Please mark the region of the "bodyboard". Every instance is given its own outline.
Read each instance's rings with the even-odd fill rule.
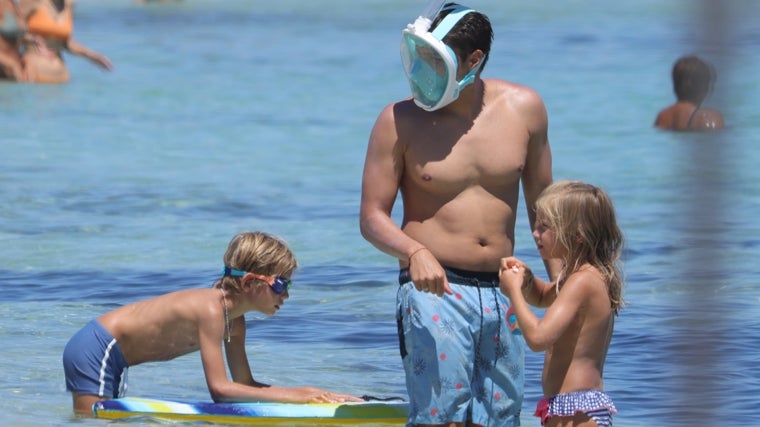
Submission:
[[[185,400],[167,400],[132,397],[98,401],[93,406],[93,414],[96,418],[109,419],[122,419],[138,417],[164,420],[197,421],[226,424],[269,425],[374,425],[403,425],[406,421],[409,411],[408,403],[401,401],[371,401],[363,402],[298,404],[265,402],[219,403]]]

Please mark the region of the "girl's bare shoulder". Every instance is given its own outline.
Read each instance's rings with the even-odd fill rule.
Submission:
[[[606,294],[606,284],[603,276],[599,270],[593,266],[586,264],[570,275],[562,286],[562,289],[573,289],[584,292],[593,293],[604,291]]]

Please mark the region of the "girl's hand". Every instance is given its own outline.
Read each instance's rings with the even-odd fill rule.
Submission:
[[[502,258],[501,262],[499,275],[500,279],[500,287],[501,291],[510,297],[522,292],[533,284],[533,274],[526,264],[515,257]]]

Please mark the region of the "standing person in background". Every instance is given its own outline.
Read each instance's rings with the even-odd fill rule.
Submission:
[[[610,397],[604,392],[603,369],[612,337],[615,317],[623,304],[622,295],[623,282],[620,261],[623,244],[623,235],[617,223],[614,207],[607,194],[599,188],[580,182],[563,181],[554,184],[545,190],[536,203],[536,224],[533,235],[542,257],[562,259],[564,266],[556,283],[549,283],[533,277],[529,268],[517,258],[509,257],[502,260],[500,271],[500,287],[511,299],[520,329],[532,351],[545,351],[542,381],[544,397],[538,404],[535,415],[540,417],[542,425],[553,427],[564,426],[576,427],[611,426],[616,409]],[[542,307],[548,307],[543,318],[539,320],[527,303]]]
[[[664,130],[685,131],[710,131],[724,128],[724,118],[719,110],[701,107],[703,102],[711,90],[715,80],[715,73],[709,64],[696,56],[685,56],[678,59],[674,65],[672,71],[673,88],[677,98],[677,102],[660,111],[653,126]]]
[[[487,61],[493,36],[491,25],[486,15],[459,4],[432,1],[421,17],[403,31],[402,59],[414,97],[387,105],[377,119],[370,136],[364,166],[360,218],[361,233],[374,246],[399,260],[400,268],[397,313],[400,346],[410,403],[409,424],[507,426],[519,425],[524,383],[524,342],[518,331],[511,331],[506,321],[510,301],[498,290],[500,258],[513,255],[520,183],[522,187],[531,226],[534,218],[533,205],[540,192],[553,181],[546,109],[540,96],[530,88],[502,80],[480,78],[480,72]],[[399,227],[390,216],[399,190],[403,199],[403,222]],[[550,277],[559,271],[559,265],[546,261]]]
[[[63,50],[85,58],[102,68],[110,71],[113,67],[109,59],[79,43],[72,37],[73,31],[73,0],[20,0],[19,5],[21,16],[25,19],[29,33],[25,40],[23,57],[33,81],[39,83],[67,83],[70,79],[70,75],[63,58]]]
[[[22,40],[26,32],[26,25],[20,15],[14,0],[0,0],[0,79],[19,81],[24,81],[28,80],[27,73],[20,52]]]

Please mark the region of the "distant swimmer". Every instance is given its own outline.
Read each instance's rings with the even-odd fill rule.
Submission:
[[[677,98],[677,102],[660,111],[653,126],[664,130],[683,131],[712,131],[724,128],[724,119],[722,113],[716,109],[702,107],[702,103],[709,93],[715,80],[715,74],[709,64],[695,56],[685,56],[678,59],[674,65],[672,71],[673,87]]]
[[[109,71],[113,68],[109,59],[79,43],[72,37],[73,31],[73,0],[20,0],[18,4],[21,15],[26,22],[28,33],[24,41],[24,48],[23,59],[33,82],[40,83],[67,83],[70,79],[69,72],[63,59],[63,51],[85,58],[102,68]]]

